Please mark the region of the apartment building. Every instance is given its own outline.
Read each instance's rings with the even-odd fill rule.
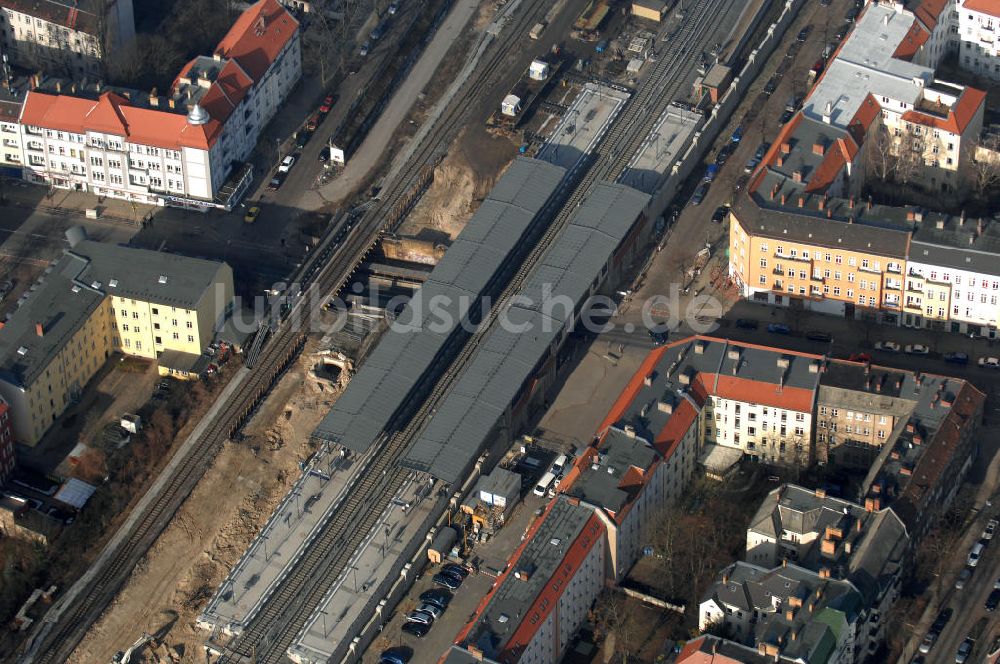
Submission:
[[[957,51],[959,65],[977,75],[996,80],[1000,80],[1000,8],[997,3],[991,0],[958,0],[949,14],[958,36]]]
[[[605,547],[603,522],[592,510],[562,496],[549,504],[543,516],[536,520],[491,591],[482,601],[468,625],[458,634],[455,643],[439,660],[447,664],[478,662],[544,664],[560,660],[573,636],[586,619],[588,611],[605,584]]]
[[[865,607],[862,595],[852,583],[824,576],[792,564],[785,564],[771,569],[743,562],[736,562],[722,570],[715,584],[709,588],[699,606],[699,630],[704,631],[712,627],[722,628],[733,642],[757,649],[759,655],[768,656],[774,661],[794,661],[812,664],[852,664],[863,660],[855,657],[856,650],[867,651],[870,642],[867,632],[872,612]]]
[[[215,207],[230,209],[252,182],[252,169],[244,163],[249,157],[264,126],[271,120],[302,74],[298,22],[275,0],[259,0],[242,14],[211,56],[198,56],[184,66],[167,95],[104,88],[100,83],[80,84],[55,81],[45,87],[37,76],[24,100],[19,118],[24,178],[31,182],[156,205],[169,205],[203,210]]]
[[[133,40],[135,36],[132,0],[1,0],[0,5],[0,48],[12,64],[26,69],[41,70],[54,75],[76,78],[90,77],[103,78],[107,60],[113,53]]]
[[[23,98],[16,90],[12,90],[7,86],[0,86],[0,176],[19,179],[22,177],[22,155],[19,124],[19,119]]]
[[[169,350],[174,357],[199,356],[229,312],[233,301],[232,269],[224,263],[93,242],[78,227],[69,231],[70,248],[44,272],[0,329],[0,393],[9,406],[16,442],[31,446],[36,445],[53,421],[74,401],[112,353],[119,352],[154,358]]]
[[[13,427],[9,405],[0,397],[0,484],[5,483],[10,476],[15,466],[14,439]]]
[[[873,610],[872,626],[868,635],[874,648],[884,639],[885,621],[881,620],[898,598],[904,570],[910,550],[910,540],[905,525],[892,509],[875,510],[827,495],[823,489],[811,490],[795,485],[784,485],[772,491],[763,501],[748,527],[745,561],[766,568],[773,568],[787,562],[817,573],[820,577],[847,580],[861,593],[866,606]],[[855,652],[855,659],[861,659],[861,652]]]

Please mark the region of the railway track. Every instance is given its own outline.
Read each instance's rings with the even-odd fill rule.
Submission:
[[[19,661],[46,663],[66,660],[161,533],[202,476],[227,439],[240,429],[280,375],[295,358],[306,341],[306,332],[299,323],[309,320],[315,298],[301,297],[285,323],[277,326],[268,340],[254,369],[241,372],[232,380],[243,382],[233,392],[233,399],[218,412],[209,426],[178,462],[171,475],[155,496],[152,490],[135,509],[144,511],[123,537],[112,539],[113,552],[98,559],[85,577],[86,587],[73,597],[65,596],[50,612],[50,616],[27,645]],[[442,114],[409,163],[401,172],[386,198],[366,207],[358,222],[358,232],[350,233],[342,244],[330,246],[327,252],[317,252],[300,272],[306,276],[302,288],[312,288],[323,294],[339,292],[384,233],[393,230],[385,216],[402,201],[409,199],[408,208],[417,202],[412,190],[419,186],[427,166],[433,166],[459,129],[471,105],[453,104]],[[515,34],[524,33],[541,16],[548,3],[543,0],[533,0],[503,29],[506,37],[480,70],[482,74],[469,81],[459,93],[462,98],[471,100],[501,79],[504,61],[514,53],[516,40],[509,37],[511,28]]]
[[[698,5],[698,15],[684,24],[673,42],[663,52],[653,71],[630,101],[598,148],[598,156],[571,190],[555,219],[506,287],[486,319],[463,347],[403,429],[377,440],[355,487],[333,510],[334,514],[308,552],[252,621],[250,626],[230,644],[218,663],[234,664],[247,662],[276,663],[287,661],[286,651],[328,589],[349,572],[349,560],[378,520],[384,505],[396,495],[412,472],[398,466],[397,462],[425,425],[429,417],[474,356],[482,339],[490,332],[507,302],[519,292],[535,266],[568,222],[573,212],[597,181],[617,179],[649,132],[651,119],[659,116],[659,109],[650,108],[656,103],[665,106],[679,91],[695,61],[691,57],[684,67],[684,58],[711,28],[706,18],[712,11],[729,11],[736,0],[709,0]],[[431,158],[433,149],[424,153]]]

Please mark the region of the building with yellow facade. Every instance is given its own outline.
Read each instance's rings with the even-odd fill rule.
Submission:
[[[65,408],[79,398],[86,384],[115,351],[156,359],[165,352],[183,361],[200,356],[229,312],[233,302],[233,277],[231,268],[224,263],[89,241],[78,227],[68,233],[71,247],[41,275],[0,330],[0,394],[9,403],[15,438],[20,444],[35,445]]]

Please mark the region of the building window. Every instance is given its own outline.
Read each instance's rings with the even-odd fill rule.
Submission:
[[[192,335],[188,335],[187,339],[189,343],[193,343],[194,341],[194,336]]]

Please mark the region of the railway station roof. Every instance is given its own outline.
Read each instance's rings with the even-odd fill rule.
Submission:
[[[471,362],[438,408],[433,418],[405,455],[402,463],[450,483],[459,481],[480,452],[503,413],[520,397],[523,387],[562,337],[571,312],[559,301],[568,298],[576,312],[590,293],[590,286],[598,279],[649,200],[647,195],[623,185],[600,182],[584,200],[528,278],[519,298],[502,314],[504,322],[488,333]]]
[[[408,401],[414,391],[438,366],[446,354],[456,326],[468,315],[469,307],[482,297],[496,294],[504,284],[503,274],[509,269],[510,256],[559,190],[566,170],[536,159],[517,158],[503,175],[396,321],[384,336],[314,433],[317,438],[334,442],[360,453],[366,452],[383,433],[389,433],[396,415]]]

